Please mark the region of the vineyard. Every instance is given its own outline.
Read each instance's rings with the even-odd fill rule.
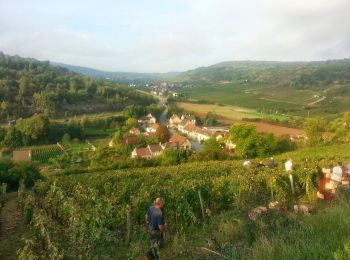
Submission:
[[[57,145],[47,145],[43,146],[25,147],[23,147],[18,150],[31,150],[32,156],[32,161],[37,161],[44,164],[49,162],[50,157],[51,158],[54,158],[62,154],[63,152],[62,148],[61,148]]]
[[[315,163],[296,159],[294,172],[295,194],[292,193],[288,174],[284,172],[281,160],[277,169],[252,167],[248,169],[241,166],[241,162],[236,161],[193,163],[170,167],[147,168],[94,174],[84,174],[56,177],[46,181],[38,182],[35,186],[32,194],[27,195],[23,203],[26,215],[30,216],[33,226],[36,231],[36,240],[26,246],[22,251],[22,255],[30,255],[36,253],[45,258],[76,258],[80,256],[84,258],[109,258],[114,257],[122,259],[131,255],[140,256],[141,248],[147,247],[147,235],[143,225],[144,215],[148,207],[157,196],[163,197],[166,202],[166,216],[168,225],[167,229],[175,233],[181,230],[186,233],[190,228],[199,226],[206,222],[210,217],[219,215],[228,211],[239,212],[242,218],[247,218],[248,211],[259,205],[264,205],[276,200],[287,208],[300,201],[307,202],[314,201],[316,192],[315,183],[320,173],[319,169]],[[138,243],[138,249],[130,250],[127,242],[127,234],[126,217],[129,213],[131,217],[131,243]],[[200,204],[199,191],[204,203],[205,213],[204,215]]]

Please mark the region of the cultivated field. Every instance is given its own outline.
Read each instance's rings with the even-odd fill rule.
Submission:
[[[204,117],[208,112],[212,112],[213,114],[218,116],[218,120],[222,123],[226,125],[231,125],[235,123],[252,124],[256,126],[258,132],[272,133],[278,136],[289,134],[290,135],[299,135],[303,134],[303,131],[299,129],[280,126],[262,122],[243,122],[242,119],[245,118],[261,118],[266,116],[251,109],[242,108],[233,106],[223,106],[208,104],[202,104],[188,103],[182,102],[177,104],[177,106],[187,111],[191,111],[200,117]],[[279,118],[280,119],[284,118],[281,115]]]
[[[284,113],[288,112],[295,114],[301,114],[305,113],[304,106],[318,99],[317,96],[322,95],[321,90],[320,93],[309,90],[298,90],[287,87],[278,87],[266,84],[232,82],[231,82],[226,83],[206,83],[196,84],[194,88],[180,90],[182,91],[180,92],[190,99],[200,100],[229,105],[245,107],[265,111],[263,110],[278,111]]]

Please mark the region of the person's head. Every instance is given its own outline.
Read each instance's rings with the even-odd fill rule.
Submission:
[[[156,198],[155,202],[155,206],[161,209],[164,207],[164,200],[162,198],[158,197],[159,198]]]

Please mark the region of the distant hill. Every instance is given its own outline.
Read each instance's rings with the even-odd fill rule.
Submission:
[[[189,100],[197,100],[203,102],[208,102],[222,104],[237,105],[271,113],[276,113],[300,115],[318,115],[327,116],[350,110],[350,59],[343,59],[341,60],[315,61],[313,62],[284,62],[262,61],[232,61],[224,62],[206,67],[202,67],[182,73],[172,79],[173,82],[184,83],[190,83],[194,88],[179,90]]]
[[[177,76],[180,72],[157,73],[144,73],[122,72],[113,72],[103,71],[91,68],[71,65],[56,62],[52,62],[53,65],[61,67],[66,68],[71,71],[89,76],[94,77],[101,78],[124,83],[133,84],[140,84],[157,81]]]
[[[200,67],[196,69],[187,71],[176,76],[174,81],[201,81],[215,83],[213,82],[232,81],[252,82],[261,83],[276,84],[280,86],[289,86],[301,89],[313,87],[326,86],[333,83],[345,83],[350,82],[350,59],[343,59],[341,60],[315,61],[313,62],[284,62],[262,61],[231,61],[219,63],[208,67]]]
[[[147,106],[157,101],[151,97],[123,84],[116,83],[101,79],[95,79],[73,72],[68,69],[51,65],[49,61],[40,61],[33,59],[7,55],[0,52],[0,95],[1,99],[0,114],[0,120],[30,116],[36,113],[41,113],[52,117],[104,112],[107,111],[120,111],[129,105],[136,105]]]

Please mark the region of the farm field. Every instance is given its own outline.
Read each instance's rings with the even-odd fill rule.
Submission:
[[[50,158],[54,158],[62,154],[64,152],[63,151],[59,146],[55,144],[56,145],[31,146],[33,147],[22,147],[16,150],[31,150],[32,152],[32,161],[36,161],[42,164],[46,164],[48,163]]]
[[[303,131],[299,129],[281,126],[271,124],[262,122],[250,122],[240,121],[244,118],[262,118],[265,116],[276,118],[280,120],[287,118],[284,116],[265,115],[254,111],[255,110],[231,106],[223,106],[207,104],[200,104],[180,102],[181,103],[177,103],[177,106],[187,111],[193,112],[198,116],[203,118],[209,111],[218,116],[218,121],[226,125],[231,125],[235,123],[246,124],[254,124],[256,127],[258,132],[271,133],[275,134],[277,136],[289,134],[290,135],[302,135]]]
[[[318,93],[308,90],[297,90],[285,87],[277,87],[266,84],[232,82],[223,84],[217,83],[200,83],[193,88],[180,90],[180,92],[188,98],[199,100],[203,100],[216,103],[225,104],[244,107],[254,109],[265,110],[295,111],[303,110],[301,106],[307,105],[310,102],[318,99],[313,96]]]

